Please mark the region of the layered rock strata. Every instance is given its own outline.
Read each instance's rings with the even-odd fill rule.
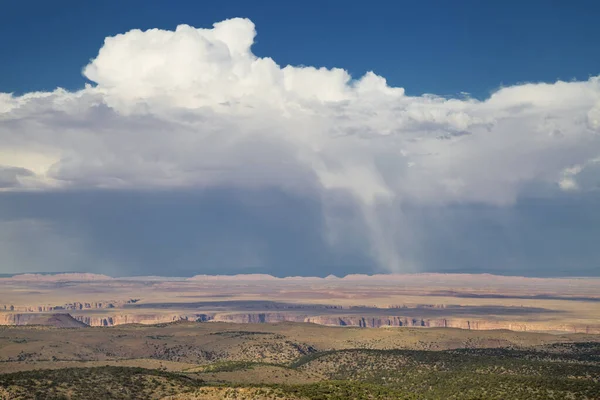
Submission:
[[[304,322],[330,326],[343,326],[367,328],[398,327],[408,327],[437,328],[441,327],[474,330],[494,330],[503,329],[517,331],[549,331],[571,333],[577,333],[600,334],[600,325],[570,324],[556,324],[549,322],[527,322],[504,320],[469,319],[459,318],[422,318],[395,316],[321,315],[310,315],[284,312],[266,313],[253,313],[160,313],[97,315],[73,314],[72,318],[89,326],[96,326],[107,327],[126,324],[153,324],[180,321],[248,323]],[[0,313],[0,325],[29,325],[40,320],[40,315],[46,314],[30,313]]]

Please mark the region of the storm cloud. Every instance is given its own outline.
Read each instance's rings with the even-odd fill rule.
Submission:
[[[61,89],[16,95],[0,93],[0,261],[3,271],[46,270],[80,270],[119,274],[191,275],[197,273],[265,272],[280,275],[318,275],[366,272],[461,271],[530,274],[595,274],[600,256],[589,237],[598,236],[600,145],[600,77],[578,82],[532,83],[500,88],[487,99],[447,98],[433,95],[407,96],[402,88],[388,86],[384,78],[371,72],[355,79],[344,70],[301,66],[279,66],[273,59],[256,57],[251,49],[256,33],[252,21],[234,18],[201,30],[183,24],[175,30],[134,30],[106,39],[97,56],[82,71],[93,84],[73,93]]]

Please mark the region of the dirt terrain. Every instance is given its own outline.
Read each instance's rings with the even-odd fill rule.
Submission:
[[[509,392],[514,399],[535,399],[558,398],[593,399],[600,388],[600,335],[517,332],[505,330],[481,331],[447,328],[418,329],[414,328],[367,329],[355,327],[333,327],[307,323],[243,324],[181,321],[167,324],[102,327],[83,326],[64,328],[40,325],[0,327],[0,397],[8,399],[101,398],[127,399],[288,399],[403,399],[479,398],[504,399]]]
[[[421,329],[411,328],[389,329],[365,329],[350,327],[332,327],[302,323],[253,324],[182,322],[158,325],[127,325],[112,327],[59,328],[40,326],[7,326],[0,328],[0,373],[31,368],[79,366],[95,366],[97,362],[110,361],[122,366],[148,366],[148,360],[165,362],[164,367],[170,370],[188,370],[199,365],[210,365],[227,362],[257,362],[280,365],[291,363],[299,357],[323,351],[351,349],[368,349],[445,350],[461,348],[527,348],[558,343],[594,342],[600,340],[599,335],[516,332],[503,330],[491,331],[474,331],[444,328]],[[219,372],[213,368],[203,372]],[[130,360],[141,360],[137,365]]]

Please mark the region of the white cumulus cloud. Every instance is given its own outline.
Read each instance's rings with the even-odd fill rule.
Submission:
[[[280,66],[273,59],[254,56],[251,48],[257,31],[248,19],[230,19],[203,30],[182,24],[174,31],[154,29],[146,31],[134,30],[106,39],[96,58],[83,69],[84,76],[94,83],[75,93],[63,90],[30,93],[20,96],[0,93],[0,191],[85,189],[168,189],[225,186],[248,188],[276,187],[296,193],[327,199],[329,193],[345,192],[361,206],[375,255],[386,269],[403,269],[401,257],[394,251],[394,228],[385,223],[389,213],[399,214],[402,202],[442,204],[464,202],[510,205],[523,193],[538,187],[553,187],[545,195],[577,189],[588,190],[598,187],[594,179],[577,180],[584,170],[592,167],[600,155],[600,77],[593,77],[586,81],[525,84],[502,88],[483,101],[468,98],[452,99],[431,95],[407,96],[402,88],[388,86],[385,78],[370,72],[361,77],[352,77],[345,69],[307,66]]]

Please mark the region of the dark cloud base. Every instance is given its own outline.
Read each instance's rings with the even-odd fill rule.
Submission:
[[[83,192],[1,193],[0,202],[0,273],[40,271],[75,271],[105,273],[116,276],[136,275],[188,276],[199,274],[267,273],[277,276],[318,276],[381,272],[369,252],[368,236],[357,211],[349,206],[338,217],[352,222],[354,229],[341,235],[333,246],[327,239],[328,226],[323,204],[311,199],[294,196],[278,190],[241,191],[221,188],[202,191],[157,192],[91,191]],[[485,273],[534,276],[600,276],[600,250],[596,244],[600,233],[600,211],[597,207],[598,197],[553,199],[551,200],[524,199],[511,207],[464,205],[441,207],[403,206],[401,220],[394,222],[403,229],[397,248],[403,259],[417,266],[420,272]]]

